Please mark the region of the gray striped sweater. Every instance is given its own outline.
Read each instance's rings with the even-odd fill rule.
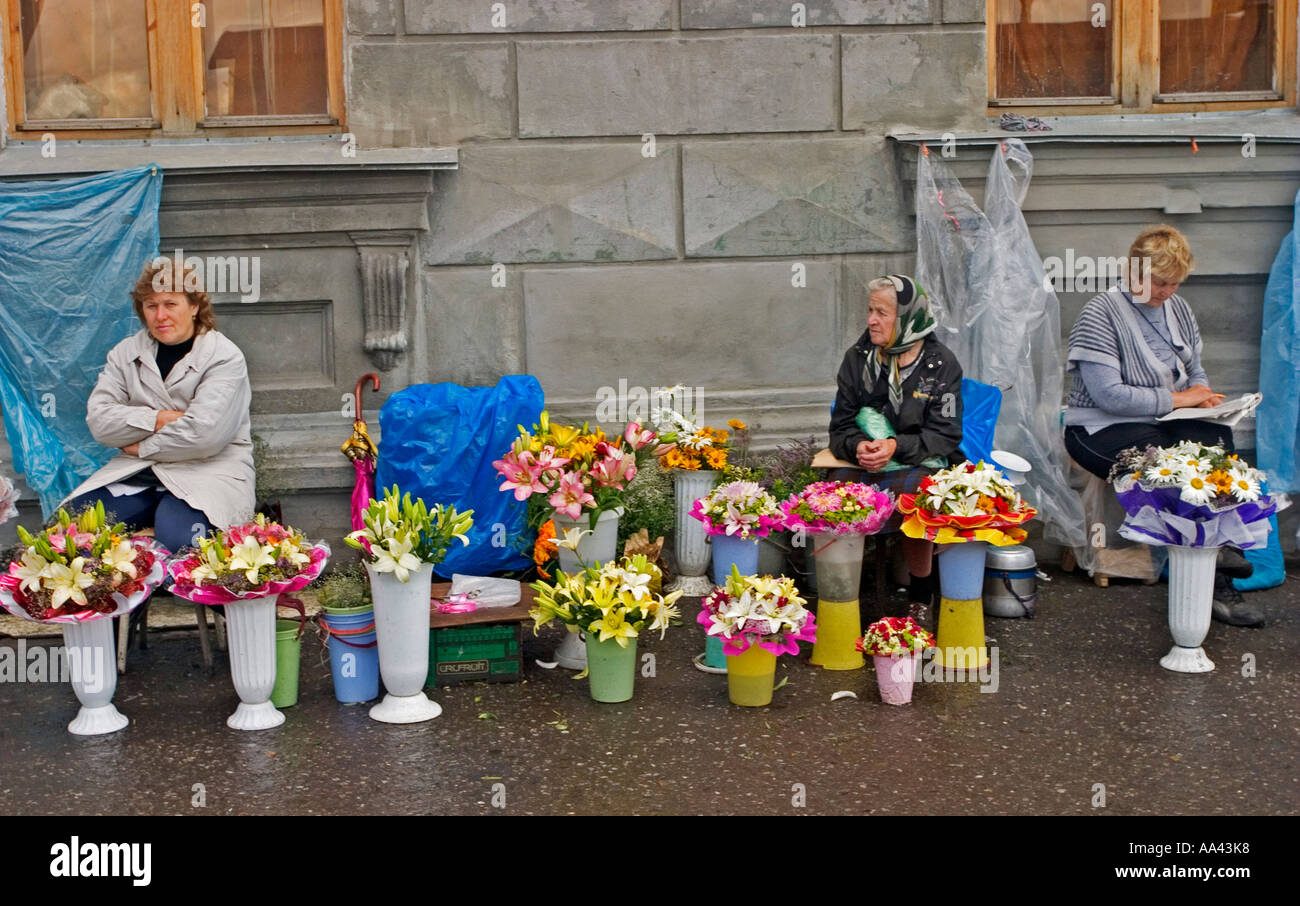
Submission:
[[[1162,306],[1178,360],[1176,371],[1163,363],[1145,341],[1135,306],[1117,288],[1093,297],[1084,307],[1069,334],[1067,375],[1072,380],[1067,399],[1066,425],[1083,425],[1093,430],[1115,423],[1155,421],[1151,418],[1112,415],[1101,410],[1088,392],[1080,373],[1079,363],[1093,362],[1119,370],[1122,383],[1130,386],[1163,389],[1172,392],[1189,387],[1188,374],[1199,373],[1202,342],[1194,315],[1189,305],[1181,296],[1173,295]]]

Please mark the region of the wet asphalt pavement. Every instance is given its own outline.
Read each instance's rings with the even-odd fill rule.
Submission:
[[[393,727],[368,720],[367,705],[337,704],[328,668],[310,640],[304,650],[299,702],[278,729],[244,734],[224,726],[236,703],[224,652],[207,670],[194,632],[154,632],[148,651],[133,649],[114,701],[132,725],[108,737],[76,738],[65,731],[78,706],[67,683],[0,683],[0,814],[885,814],[1300,814],[1300,616],[1296,582],[1250,596],[1265,608],[1270,625],[1257,631],[1213,624],[1204,647],[1218,669],[1206,675],[1174,675],[1157,664],[1171,644],[1165,617],[1166,586],[1117,583],[1107,590],[1051,569],[1052,582],[1040,582],[1040,615],[1032,621],[986,618],[987,640],[998,652],[997,691],[981,693],[979,682],[919,684],[908,707],[881,704],[872,669],[829,673],[792,657],[781,658],[776,678],[789,677],[769,708],[744,709],[728,704],[725,678],[698,672],[690,661],[704,646],[691,601],[682,609],[689,623],[640,646],[654,657],[654,676],[639,676],[632,702],[597,705],[570,671],[541,669],[531,658],[548,653],[560,630],[547,628],[536,642],[527,623],[523,683],[476,683],[430,690],[445,712],[429,723]],[[830,701],[836,690],[854,690],[859,698]]]

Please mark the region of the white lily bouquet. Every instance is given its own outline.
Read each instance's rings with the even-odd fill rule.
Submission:
[[[420,497],[413,500],[408,492],[399,498],[398,489],[396,485],[386,491],[383,501],[373,499],[363,514],[364,527],[346,536],[346,544],[363,552],[363,559],[378,573],[393,573],[399,582],[409,582],[410,574],[427,564],[437,565],[445,559],[452,541],[456,539],[468,547],[468,532],[473,525],[473,510],[459,512],[452,506],[437,504],[430,510]]]
[[[167,569],[174,581],[171,594],[196,603],[220,605],[296,592],[318,577],[328,561],[331,549],[324,541],[308,542],[302,533],[292,527],[274,522],[259,514],[251,522],[212,533],[198,539],[196,548],[184,551],[168,563]]]

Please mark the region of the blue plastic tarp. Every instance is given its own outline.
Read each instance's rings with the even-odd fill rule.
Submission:
[[[0,396],[5,430],[14,455],[14,467],[39,496],[46,517],[61,499],[119,451],[97,444],[85,424],[86,402],[111,348],[140,328],[128,296],[144,266],[157,254],[159,240],[158,211],[163,175],[155,164],[135,169],[55,181],[0,182]]]
[[[1272,266],[1265,291],[1261,340],[1259,387],[1264,397],[1256,410],[1256,458],[1258,467],[1267,472],[1273,491],[1300,492],[1300,348],[1300,270],[1295,266],[1300,254],[1300,193],[1297,193],[1294,210],[1294,228],[1285,238]]]
[[[518,434],[518,426],[535,425],[544,406],[544,392],[535,378],[526,374],[503,377],[494,388],[468,388],[450,383],[413,385],[391,395],[380,410],[381,436],[376,476],[377,495],[396,484],[402,492],[423,498],[427,504],[441,503],[475,511],[469,546],[454,544],[436,571],[447,578],[456,573],[479,575],[529,567],[533,535],[527,526],[526,502],[516,501],[513,494],[500,491],[501,477],[491,464],[507,453]]]
[[[962,427],[963,437],[960,447],[961,452],[972,462],[991,462],[991,454],[994,448],[994,437],[1003,394],[997,387],[967,378],[962,379],[963,422]]]

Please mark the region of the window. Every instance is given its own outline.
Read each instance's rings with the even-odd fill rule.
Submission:
[[[1039,113],[1135,113],[1254,109],[1296,104],[1296,0],[987,0],[988,58],[991,115],[1011,107]]]
[[[341,0],[8,0],[0,0],[0,16],[5,16],[4,41],[10,134],[20,138],[51,132],[67,138],[132,138],[205,134],[246,135],[336,132],[343,128]]]

